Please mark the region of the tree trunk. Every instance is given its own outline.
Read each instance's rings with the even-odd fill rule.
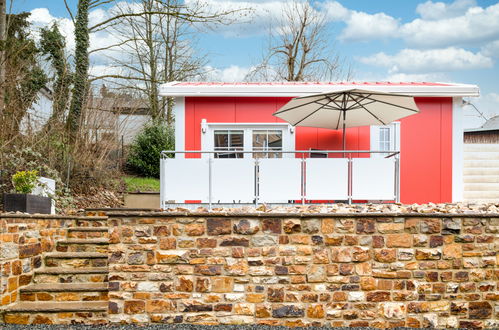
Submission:
[[[86,103],[88,83],[89,53],[88,55],[89,41],[88,16],[89,6],[89,0],[79,0],[78,6],[78,10],[75,23],[75,37],[76,41],[75,56],[75,66],[74,85],[69,113],[67,121],[67,127],[71,143],[75,142],[80,130],[81,120],[83,109]]]
[[[5,51],[2,49],[0,52],[0,117],[2,116],[4,108],[4,98],[5,92],[4,94],[5,84],[4,86],[5,78]],[[6,0],[0,0],[0,42],[2,43],[2,47],[4,47],[3,43],[5,42],[6,36]]]

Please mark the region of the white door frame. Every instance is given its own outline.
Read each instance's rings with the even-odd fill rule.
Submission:
[[[400,122],[393,122],[387,125],[374,125],[370,126],[370,150],[375,151],[380,151],[379,144],[379,134],[380,128],[390,128],[390,151],[400,151],[400,133],[401,127]],[[372,154],[371,157],[387,156],[382,154]]]
[[[244,144],[243,151],[252,151],[252,131],[262,129],[268,130],[270,129],[281,130],[283,139],[282,146],[283,151],[295,151],[295,141],[294,128],[290,124],[284,123],[209,123],[203,118],[201,125],[201,150],[206,151],[214,151],[214,130],[243,130],[244,138]],[[288,154],[283,154],[283,157],[295,158],[294,154],[290,153]],[[252,158],[252,154],[248,153],[244,153],[244,158]],[[210,154],[203,154],[203,157],[208,157]]]

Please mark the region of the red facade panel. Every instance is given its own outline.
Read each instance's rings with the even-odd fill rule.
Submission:
[[[401,203],[452,202],[452,98],[414,98],[420,110],[419,114],[405,118],[401,120]]]
[[[452,98],[415,98],[421,113],[401,120],[401,202],[406,203],[445,202],[452,202]],[[187,97],[185,101],[185,150],[201,150],[201,119],[206,119],[208,123],[266,123],[283,122],[278,118],[271,115],[289,100],[289,98],[269,97]],[[297,150],[321,149],[342,150],[342,132],[317,128],[297,127],[295,134],[295,146]],[[347,128],[347,150],[370,150],[370,127],[365,127]],[[190,155],[195,158],[200,155]]]

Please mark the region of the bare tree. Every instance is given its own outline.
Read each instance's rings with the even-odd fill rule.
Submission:
[[[113,57],[114,65],[124,69],[122,73],[124,80],[121,86],[137,90],[147,98],[150,108],[150,113],[153,118],[159,118],[165,115],[168,122],[173,121],[171,112],[172,104],[171,100],[159,97],[159,84],[179,80],[187,80],[200,74],[206,61],[194,48],[195,37],[190,23],[180,19],[175,15],[167,14],[169,8],[170,12],[181,10],[182,6],[180,0],[141,0],[133,4],[125,3],[118,9],[124,14],[140,11],[146,13],[140,16],[129,16],[125,15],[120,24],[114,25],[113,34],[120,39],[119,50],[119,56]],[[190,8],[195,12],[200,7],[191,4]],[[147,14],[150,12],[156,12],[156,14]]]
[[[349,71],[345,74],[340,57],[334,50],[331,38],[328,34],[325,15],[316,10],[308,1],[295,0],[286,3],[283,8],[282,16],[273,20],[275,24],[270,27],[269,44],[261,62],[247,75],[246,80],[308,81],[313,80],[333,80],[341,78],[349,79]]]
[[[4,97],[5,97],[4,93],[5,71],[5,51],[4,49],[6,25],[6,0],[0,0],[0,40],[1,44],[0,55],[0,115],[1,117],[4,107]]]
[[[230,11],[217,10],[204,6],[195,10],[184,3],[177,5],[167,4],[167,0],[157,0],[155,1],[166,5],[159,7],[146,7],[137,11],[125,12],[119,11],[111,13],[111,16],[89,27],[88,15],[91,9],[110,4],[120,2],[117,0],[79,0],[77,14],[75,18],[75,39],[76,43],[75,54],[75,68],[74,85],[67,125],[72,142],[74,142],[78,133],[81,124],[82,112],[84,108],[88,92],[89,83],[97,79],[110,78],[124,78],[119,75],[105,75],[98,77],[94,77],[90,80],[88,75],[89,65],[89,34],[107,29],[118,24],[128,18],[138,18],[147,16],[162,15],[170,16],[182,21],[192,23],[198,22],[223,23],[227,23],[226,17],[241,10],[228,10]],[[65,0],[66,8],[69,8]]]

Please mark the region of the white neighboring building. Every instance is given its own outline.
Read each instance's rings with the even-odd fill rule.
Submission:
[[[20,125],[20,129],[23,134],[28,134],[37,132],[43,128],[43,127],[49,119],[52,113],[53,101],[53,93],[48,87],[43,87],[39,92],[37,101],[32,104],[30,108],[29,108]]]

